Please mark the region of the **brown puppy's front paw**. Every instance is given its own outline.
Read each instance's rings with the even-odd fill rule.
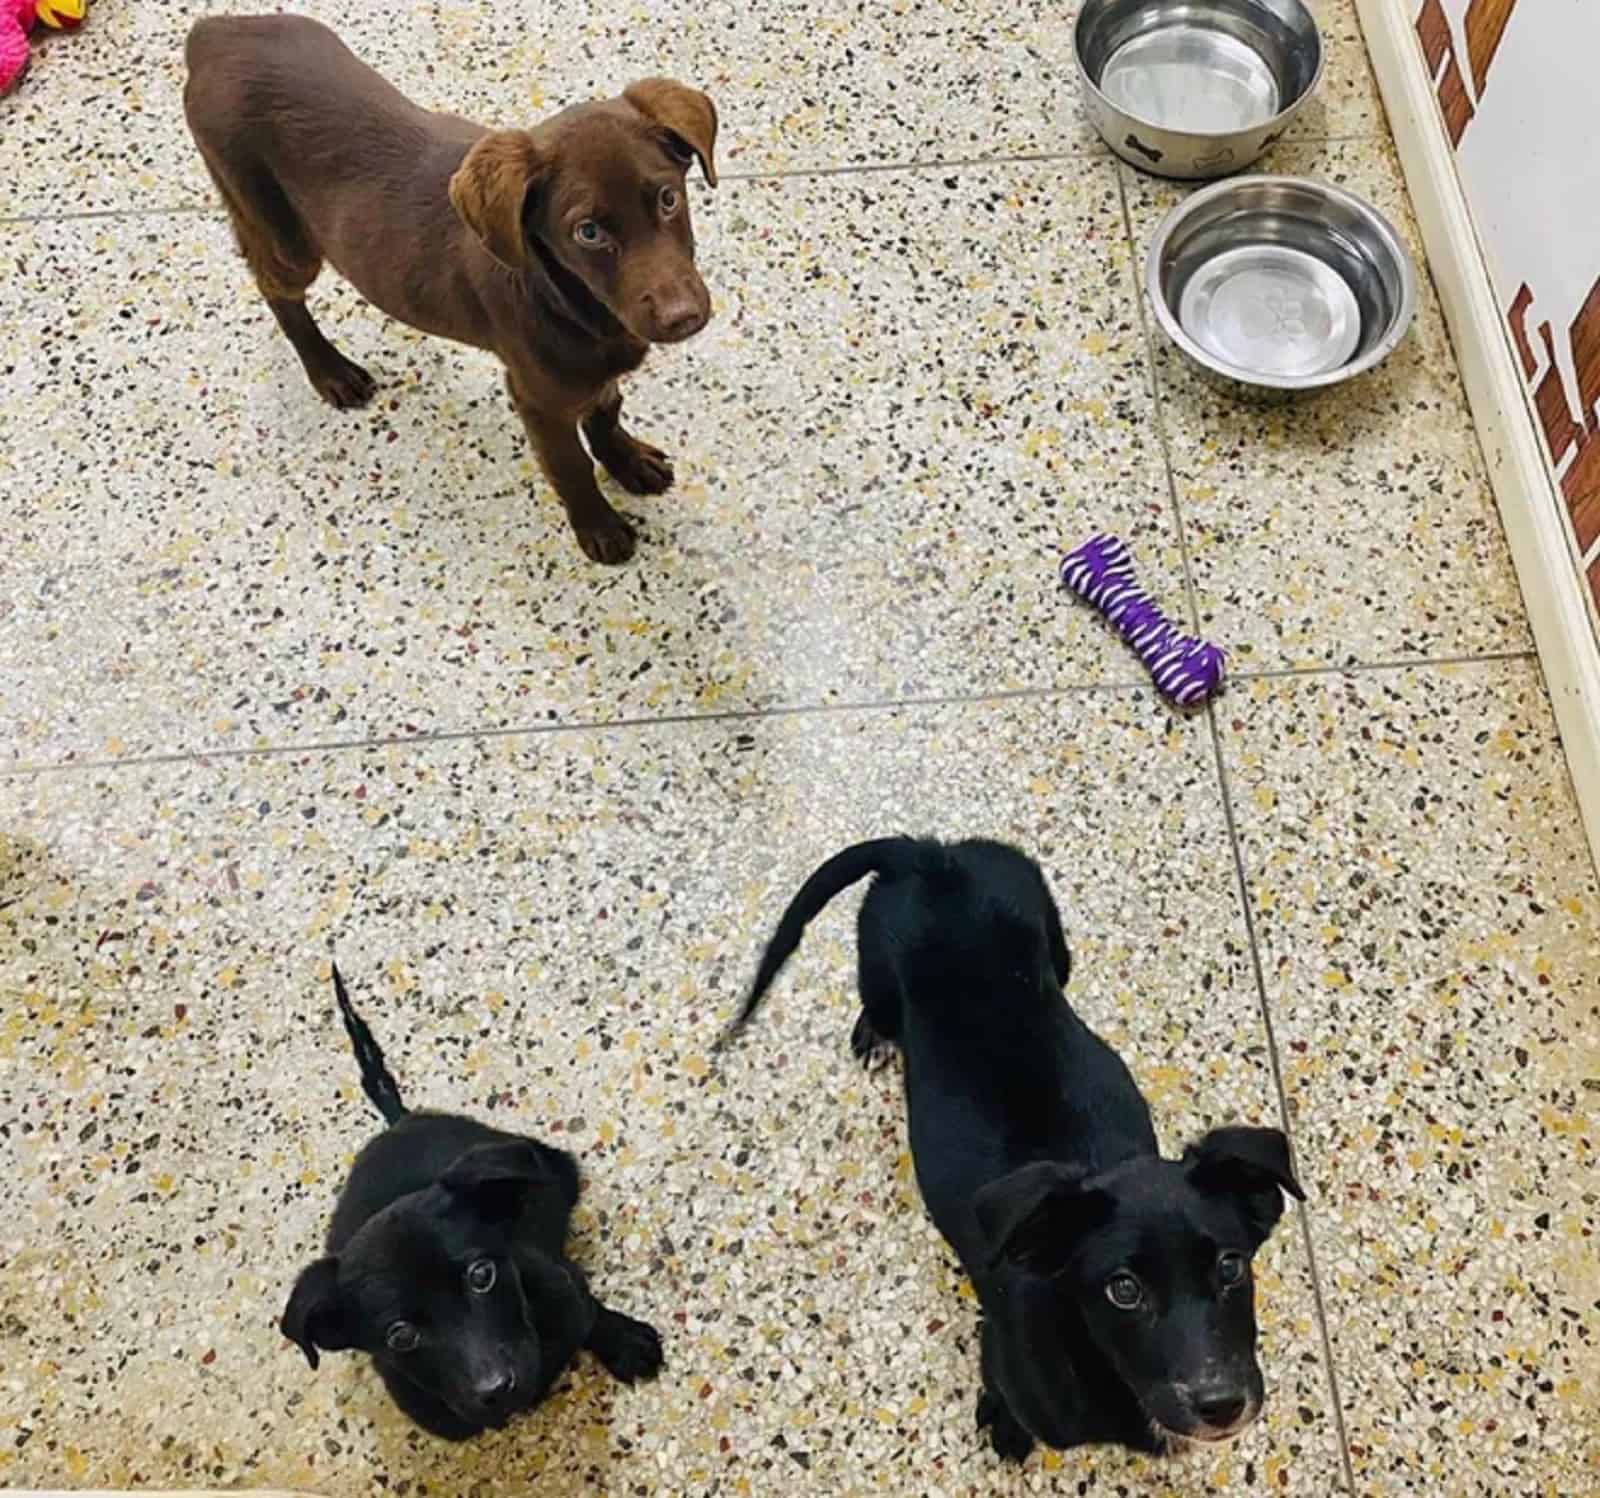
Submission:
[[[621,515],[611,512],[606,518],[595,523],[573,526],[581,549],[590,560],[607,565],[619,565],[631,559],[636,547],[635,531]]]
[[[312,385],[322,398],[337,409],[349,409],[364,406],[370,401],[377,388],[377,382],[363,368],[336,352],[331,359],[319,369],[309,372]]]
[[[670,458],[661,450],[625,434],[619,434],[597,455],[607,471],[624,490],[637,495],[656,495],[666,492],[672,485],[675,475]]]

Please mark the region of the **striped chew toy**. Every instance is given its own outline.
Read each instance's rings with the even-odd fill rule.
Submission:
[[[1223,681],[1225,654],[1219,647],[1182,633],[1138,587],[1127,546],[1116,537],[1100,534],[1064,557],[1059,570],[1063,586],[1088,602],[1114,626],[1143,662],[1161,693],[1175,705],[1187,708],[1202,704],[1219,690]]]

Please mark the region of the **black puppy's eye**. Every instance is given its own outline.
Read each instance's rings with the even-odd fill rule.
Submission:
[[[415,1349],[420,1344],[420,1334],[415,1326],[405,1321],[396,1321],[389,1326],[386,1335],[387,1346],[394,1351],[404,1353]]]
[[[1112,1276],[1106,1283],[1106,1294],[1111,1303],[1119,1309],[1130,1310],[1137,1308],[1143,1300],[1142,1288],[1139,1282],[1132,1274],[1124,1272]]]
[[[663,186],[659,193],[659,204],[662,212],[669,216],[676,212],[680,202],[680,196],[676,189],[671,186]]]
[[[579,243],[591,248],[601,245],[605,240],[604,232],[594,220],[584,220],[577,224],[574,230],[574,236]]]
[[[492,1289],[496,1281],[496,1266],[491,1260],[478,1260],[469,1267],[466,1277],[468,1286],[475,1294],[486,1294]]]
[[[1246,1261],[1244,1255],[1234,1252],[1227,1252],[1218,1257],[1217,1272],[1220,1284],[1225,1287],[1235,1286],[1243,1280],[1246,1270]]]

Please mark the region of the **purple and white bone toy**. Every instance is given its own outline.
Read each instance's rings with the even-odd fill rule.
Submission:
[[[1203,703],[1219,690],[1223,682],[1225,655],[1219,647],[1182,633],[1138,587],[1126,545],[1116,537],[1100,534],[1063,558],[1060,571],[1063,586],[1088,602],[1116,628],[1148,669],[1161,693],[1175,705],[1186,708]]]

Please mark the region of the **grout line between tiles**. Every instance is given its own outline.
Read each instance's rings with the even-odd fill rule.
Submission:
[[[363,738],[318,740],[306,743],[179,751],[123,758],[18,765],[0,769],[0,780],[54,772],[103,770],[326,753],[369,748],[427,746],[478,739],[552,736],[569,733],[759,721],[812,715],[825,716],[1046,699],[1095,694],[1152,692],[1149,681],[1129,680],[975,693],[956,693],[907,698],[805,703],[701,713],[672,713],[604,719],[582,719],[481,728],[462,728],[429,733],[380,735]]]
[[[1098,140],[1085,139],[1066,149],[1057,151],[1008,153],[992,156],[957,156],[820,166],[722,171],[721,179],[751,182],[815,177],[826,178],[848,175],[866,175],[1062,162],[1089,156],[1110,159],[1110,151]]]
[[[200,204],[179,204],[110,209],[91,209],[0,215],[0,228],[44,223],[169,217],[174,216],[223,216],[224,210],[215,203]]]
[[[1442,656],[1397,657],[1374,661],[1232,670],[1228,671],[1228,680],[1237,682],[1283,680],[1320,676],[1335,676],[1472,665],[1481,665],[1519,661],[1538,661],[1536,651],[1531,648]]]
[[[1087,157],[1116,160],[1100,140],[1085,140],[1059,151],[1003,153],[991,156],[959,156],[771,169],[724,169],[718,174],[722,181],[760,182],[861,175],[877,175],[1065,162]],[[222,217],[224,210],[210,202],[136,207],[12,213],[0,213],[0,228],[55,222],[156,217],[184,215]],[[1305,138],[1282,142],[1280,149],[1310,147],[1384,138],[1370,131],[1356,134]]]
[[[1250,902],[1250,892],[1214,702],[1206,703],[1205,718],[1212,745],[1217,780],[1263,1028],[1280,1119],[1293,1156],[1293,1136],[1279,1052],[1265,982],[1264,970]],[[1142,279],[1136,274],[1140,261],[1128,198],[1126,169],[1119,161],[1116,166],[1119,197],[1135,276],[1134,295],[1143,336],[1152,402],[1152,417],[1183,568],[1185,595],[1192,631],[1200,632],[1200,608],[1166,428],[1162,387],[1156,357],[1153,329],[1145,306]],[[1308,1210],[1298,1203],[1297,1214],[1311,1281],[1314,1309],[1342,1469],[1349,1494],[1357,1492],[1323,1295]],[[1263,677],[1335,673],[1305,667],[1262,673]]]
[[[1294,1136],[1251,902],[1245,859],[1233,808],[1232,792],[1214,703],[1207,703],[1206,712],[1225,823],[1234,863],[1235,880],[1247,937],[1260,1014],[1267,1039],[1269,1061],[1282,1127],[1289,1141],[1292,1164],[1295,1156]],[[1315,1314],[1343,1471],[1349,1494],[1357,1493],[1339,1383],[1308,1207],[1299,1202],[1297,1212],[1310,1275]]]
[[[433,745],[478,739],[551,736],[556,734],[759,721],[767,719],[924,709],[943,706],[975,706],[1152,691],[1146,679],[1109,680],[996,691],[957,692],[917,697],[802,703],[704,713],[682,712],[614,718],[583,718],[488,727],[465,727],[428,733],[396,734],[226,748],[181,750],[116,758],[24,762],[0,767],[0,781],[47,774],[113,770],[340,752],[359,749]],[[1531,650],[1435,658],[1413,658],[1382,662],[1229,672],[1229,683],[1354,675],[1538,659]]]
[[[1171,453],[1165,430],[1162,395],[1155,353],[1154,335],[1145,306],[1142,276],[1138,275],[1141,258],[1128,200],[1126,167],[1118,161],[1113,163],[1126,242],[1130,252],[1130,274],[1133,280],[1133,298],[1141,334],[1151,403],[1151,421],[1157,443],[1168,499],[1168,507],[1179,548],[1184,581],[1185,604],[1191,631],[1199,633],[1198,598],[1181,509],[1179,503]]]

